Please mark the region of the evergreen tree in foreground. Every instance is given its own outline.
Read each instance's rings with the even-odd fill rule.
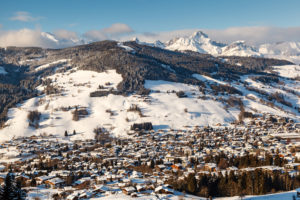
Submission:
[[[20,200],[24,199],[22,196],[21,184],[15,182],[15,178],[13,174],[14,173],[9,172],[6,177],[5,179],[4,186],[1,188],[0,193],[0,200]]]

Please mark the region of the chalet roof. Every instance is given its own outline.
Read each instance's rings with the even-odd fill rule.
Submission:
[[[52,179],[46,181],[53,183],[55,185],[59,184],[64,183],[64,180],[61,179],[57,177],[56,178],[52,178]]]
[[[124,190],[128,192],[134,192],[135,190],[135,188],[131,186],[129,187],[125,187]]]
[[[91,180],[91,177],[86,177],[82,178],[78,180],[74,183],[74,185],[78,185]]]

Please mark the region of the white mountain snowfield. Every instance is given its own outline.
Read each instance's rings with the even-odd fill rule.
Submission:
[[[297,64],[300,64],[300,42],[285,42],[266,44],[262,44],[256,47],[251,46],[246,44],[246,41],[237,41],[230,44],[223,44],[212,40],[204,33],[199,31],[188,37],[183,37],[175,38],[167,42],[162,43],[158,41],[152,44],[148,44],[154,46],[171,50],[184,51],[193,51],[201,53],[206,53],[210,54],[214,56],[249,56],[262,57],[282,59],[288,60]],[[140,42],[142,44],[147,44],[147,43]],[[139,42],[139,40],[135,38],[135,40]]]
[[[258,51],[266,57],[272,57],[280,59],[284,59],[288,60],[297,64],[300,64],[300,42],[277,42],[279,43],[267,44],[263,44],[258,47]]]
[[[183,51],[186,50],[195,51],[201,53],[208,53],[213,55],[217,55],[221,54],[222,50],[222,47],[226,46],[225,45],[221,44],[218,44],[210,39],[207,35],[200,31],[195,33],[189,37],[182,37],[173,39],[165,43],[166,49],[173,50]]]
[[[260,53],[256,51],[253,47],[249,46],[244,42],[246,41],[237,41],[229,45],[222,48],[221,56],[253,56],[260,57],[263,55]]]
[[[217,42],[212,40],[204,33],[200,31],[199,31],[188,37],[182,37],[173,39],[165,43],[165,49],[183,51],[187,51],[187,50],[201,53],[205,53],[210,54],[216,56],[262,56],[262,54],[258,52],[253,47],[246,45],[245,41],[240,41],[232,42],[234,43],[228,45],[220,43]]]

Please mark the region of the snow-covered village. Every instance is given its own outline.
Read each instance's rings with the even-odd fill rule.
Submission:
[[[300,144],[300,124],[281,117],[267,115],[260,118],[254,119],[245,126],[238,125],[233,128],[211,127],[187,127],[183,130],[146,130],[137,128],[127,133],[133,136],[129,139],[111,138],[106,130],[94,130],[95,139],[70,141],[71,138],[76,136],[76,131],[66,131],[64,139],[49,135],[44,135],[18,138],[2,144],[0,149],[1,163],[1,171],[0,182],[4,182],[8,171],[13,172],[14,178],[19,181],[30,199],[40,198],[69,199],[103,198],[116,196],[120,198],[135,197],[154,199],[175,198],[175,195],[188,199],[194,199],[198,197],[188,194],[196,191],[205,197],[216,196],[226,192],[239,197],[245,196],[245,190],[251,190],[253,196],[269,192],[288,191],[299,185],[300,155],[298,151]],[[270,185],[261,185],[257,183],[261,178],[270,179]],[[248,179],[249,174],[259,176],[259,180]],[[213,187],[202,181],[207,178],[214,183]],[[277,183],[271,175],[278,179],[282,179],[284,184]],[[195,187],[203,183],[200,191]],[[224,182],[230,182],[230,187]]]

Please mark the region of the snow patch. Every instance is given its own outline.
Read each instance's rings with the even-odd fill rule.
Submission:
[[[176,73],[175,70],[172,69],[169,65],[161,64],[161,66],[169,71],[173,72],[171,73]]]
[[[226,82],[215,79],[208,76],[198,74],[194,74],[191,76],[201,81],[213,83],[216,83],[224,85],[228,84]]]
[[[293,78],[300,77],[300,66],[298,65],[286,65],[282,66],[275,66],[273,67],[273,71],[274,71],[278,72],[280,76],[288,78]]]
[[[121,42],[120,41],[117,45],[122,48],[129,52],[135,52],[133,48],[130,47],[125,45]]]
[[[38,71],[49,67],[56,64],[62,63],[66,63],[70,61],[72,59],[61,59],[47,64],[42,65],[36,68],[35,71]]]

